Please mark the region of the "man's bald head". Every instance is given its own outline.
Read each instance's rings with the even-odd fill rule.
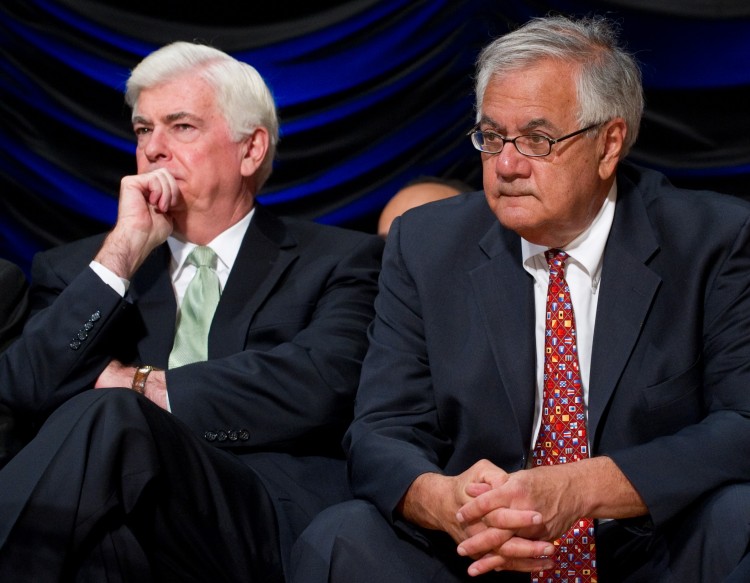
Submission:
[[[451,197],[462,192],[467,192],[473,190],[470,186],[459,183],[453,183],[426,180],[406,185],[395,194],[384,207],[379,218],[378,227],[378,235],[386,237],[393,220],[408,210],[426,203]]]

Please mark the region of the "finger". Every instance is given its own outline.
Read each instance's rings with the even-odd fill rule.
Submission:
[[[172,183],[175,181],[165,169],[159,169],[145,175],[147,178],[147,186],[146,198],[149,204],[163,212],[169,208],[170,201],[173,188]]]
[[[457,553],[461,556],[466,556],[477,559],[492,551],[501,547],[511,539],[516,534],[512,531],[493,528],[485,528],[473,534],[461,542],[457,548]]]
[[[486,483],[482,483],[472,482],[467,485],[465,489],[466,494],[472,497],[476,497],[490,490],[492,485]]]
[[[522,510],[506,508],[498,508],[491,511],[480,520],[488,526],[503,529],[516,531],[522,529],[537,526],[542,524],[542,517],[541,513],[531,510]]]
[[[505,483],[509,478],[510,474],[500,468],[487,460],[479,460],[470,470],[473,477],[472,481],[476,483],[483,483],[487,484],[492,488],[498,487]]]
[[[490,553],[471,564],[468,569],[469,576],[477,576],[485,574],[492,571],[502,571],[535,572],[545,570],[552,570],[555,566],[555,561],[550,558],[514,558]]]
[[[499,508],[509,508],[512,504],[513,500],[503,492],[493,489],[492,490],[479,494],[460,508],[456,514],[458,522],[472,522],[481,519],[491,512]]]
[[[494,528],[488,528],[462,541],[457,548],[458,555],[467,556],[477,559],[488,553],[493,553],[512,558],[539,558],[552,555],[555,551],[554,545],[547,541],[526,539],[518,536],[512,531]]]
[[[164,175],[166,187],[163,196],[159,199],[159,203],[157,207],[163,213],[165,213],[177,203],[180,192],[176,181],[173,175],[166,171]]]

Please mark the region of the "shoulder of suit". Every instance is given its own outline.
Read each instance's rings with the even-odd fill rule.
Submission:
[[[288,217],[284,217],[280,219],[284,224],[289,234],[300,244],[314,240],[318,242],[326,241],[333,245],[352,246],[367,241],[382,241],[376,234],[336,225],[322,224],[311,220]]]
[[[696,205],[708,207],[733,209],[742,214],[750,211],[750,201],[735,195],[703,189],[689,189],[674,185],[666,175],[658,171],[625,161],[620,164],[618,171],[618,198],[631,190],[638,190],[646,203],[658,201],[668,204],[673,203],[677,205]]]
[[[64,243],[57,245],[39,253],[51,256],[67,256],[72,254],[85,253],[92,249],[97,251],[102,245],[107,233],[99,233],[94,235]]]
[[[473,229],[484,227],[488,228],[497,219],[490,208],[483,191],[475,191],[428,203],[408,210],[400,218],[402,229],[412,228],[427,233],[433,233],[438,230],[445,230],[452,231],[466,228]]]
[[[40,252],[34,257],[34,264],[46,263],[54,266],[56,270],[60,270],[63,272],[78,272],[85,268],[93,259],[103,243],[106,233],[102,233],[66,243],[64,243]]]

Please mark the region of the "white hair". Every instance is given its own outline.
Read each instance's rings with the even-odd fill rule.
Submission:
[[[155,51],[142,60],[132,71],[126,86],[125,101],[132,108],[134,116],[141,90],[156,86],[188,72],[194,71],[214,89],[218,106],[223,114],[234,140],[239,141],[248,136],[258,127],[264,127],[269,133],[269,149],[258,171],[258,189],[262,186],[271,174],[276,148],[279,138],[279,125],[275,103],[270,90],[256,69],[215,48],[204,45],[180,41],[167,45]]]
[[[600,16],[576,20],[561,16],[534,18],[517,29],[496,39],[482,50],[478,58],[475,89],[477,121],[481,118],[483,96],[491,79],[523,68],[544,59],[554,59],[575,64],[578,73],[575,79],[579,110],[576,115],[582,127],[601,123],[616,117],[624,118],[628,130],[623,146],[623,157],[627,154],[637,137],[644,106],[641,72],[634,58],[619,46],[616,32],[610,22]]]

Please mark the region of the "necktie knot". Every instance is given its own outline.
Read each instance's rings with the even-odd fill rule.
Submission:
[[[550,270],[550,276],[554,278],[563,279],[564,277],[565,262],[569,255],[563,250],[552,248],[554,249],[549,249],[544,253]]]
[[[196,246],[187,258],[187,262],[199,268],[202,267],[207,267],[211,269],[216,269],[216,264],[217,256],[213,249],[207,246]]]

